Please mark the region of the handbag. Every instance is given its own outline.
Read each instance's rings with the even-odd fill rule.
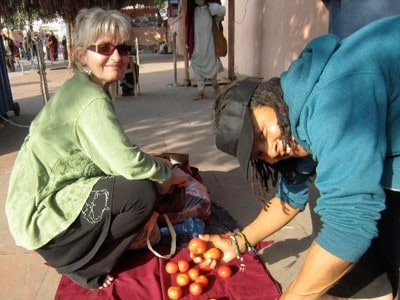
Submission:
[[[157,202],[156,201],[156,206],[155,210],[159,213],[161,214],[168,213],[177,213],[181,212],[185,205],[185,189],[186,188],[182,187],[175,186],[170,194],[160,196]]]
[[[215,52],[218,57],[225,57],[227,54],[227,41],[223,34],[223,30],[222,23],[217,24],[216,18],[212,16],[212,30],[214,41],[215,48]]]

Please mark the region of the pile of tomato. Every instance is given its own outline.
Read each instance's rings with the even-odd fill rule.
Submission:
[[[218,261],[222,258],[222,253],[220,249],[212,247],[207,249],[207,243],[199,238],[196,237],[190,240],[187,247],[190,253],[199,261],[194,267],[190,267],[190,263],[182,258],[176,262],[170,260],[165,267],[165,271],[169,274],[176,274],[175,281],[168,289],[167,292],[169,299],[174,300],[182,299],[184,287],[189,287],[190,295],[197,296],[201,295],[206,287],[208,286],[209,282],[206,272],[211,270],[211,269],[206,261],[209,258]],[[232,277],[232,270],[229,265],[220,263],[217,267],[217,273],[219,277],[226,279]]]

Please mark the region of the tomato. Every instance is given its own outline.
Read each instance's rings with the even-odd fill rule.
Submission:
[[[230,278],[232,274],[232,270],[229,265],[224,264],[224,265],[219,266],[217,272],[219,277],[226,279],[226,278]]]
[[[166,264],[165,268],[166,272],[170,274],[174,274],[178,272],[178,264],[174,262],[170,261]]]
[[[207,249],[207,245],[206,242],[197,237],[195,237],[190,240],[188,244],[188,249],[192,254],[196,255],[200,255],[204,253]]]
[[[222,255],[221,251],[217,248],[214,247],[209,249],[203,254],[205,259],[206,259],[210,258],[214,260],[219,260],[222,256]]]
[[[193,282],[192,284],[191,282],[189,289],[190,293],[194,296],[198,296],[202,294],[203,292],[203,288],[201,284],[199,283]]]
[[[189,272],[187,272],[191,280],[194,281],[198,278],[200,274],[200,270],[196,268],[192,268],[187,271]]]
[[[180,286],[187,286],[190,282],[190,278],[188,274],[186,273],[179,273],[176,278],[176,283]]]
[[[182,291],[181,287],[177,286],[172,286],[168,288],[167,292],[169,299],[173,300],[177,300],[181,298],[182,296]]]
[[[195,282],[200,284],[202,287],[206,287],[209,283],[209,280],[207,276],[205,275],[199,275],[195,280]]]
[[[186,261],[182,259],[180,260],[178,260],[178,268],[180,272],[184,273],[188,271],[190,267],[189,263]]]

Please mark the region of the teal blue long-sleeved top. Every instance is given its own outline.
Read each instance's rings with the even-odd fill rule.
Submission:
[[[400,191],[400,16],[387,18],[371,23],[340,42],[334,35],[325,35],[311,41],[287,71],[282,74],[281,82],[284,93],[284,99],[288,106],[291,128],[296,140],[300,144],[311,154],[316,166],[316,186],[321,193],[315,210],[320,216],[324,226],[316,238],[317,243],[332,254],[351,262],[357,261],[370,245],[371,241],[377,234],[377,221],[380,217],[380,213],[385,207],[384,188]],[[281,180],[277,196],[297,208],[304,209],[308,199],[307,182],[304,178],[292,186]]]
[[[17,157],[10,179],[8,198],[6,204],[6,213],[10,230],[17,244],[28,249],[37,249],[44,245],[57,235],[69,227],[78,216],[94,185],[102,176],[122,176],[128,179],[149,179],[153,181],[162,182],[172,177],[170,170],[150,157],[129,140],[115,114],[113,104],[108,94],[97,85],[91,82],[85,73],[77,73],[62,85],[34,120]]]

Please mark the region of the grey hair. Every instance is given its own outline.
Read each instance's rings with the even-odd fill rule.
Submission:
[[[132,45],[134,41],[131,23],[128,17],[118,10],[106,10],[96,7],[89,9],[84,9],[80,10],[75,20],[75,34],[73,37],[73,54],[72,63],[75,71],[82,71],[83,67],[78,59],[77,52],[78,48],[84,51],[91,45],[95,44],[98,39],[107,34],[110,33],[119,39],[118,43]]]

